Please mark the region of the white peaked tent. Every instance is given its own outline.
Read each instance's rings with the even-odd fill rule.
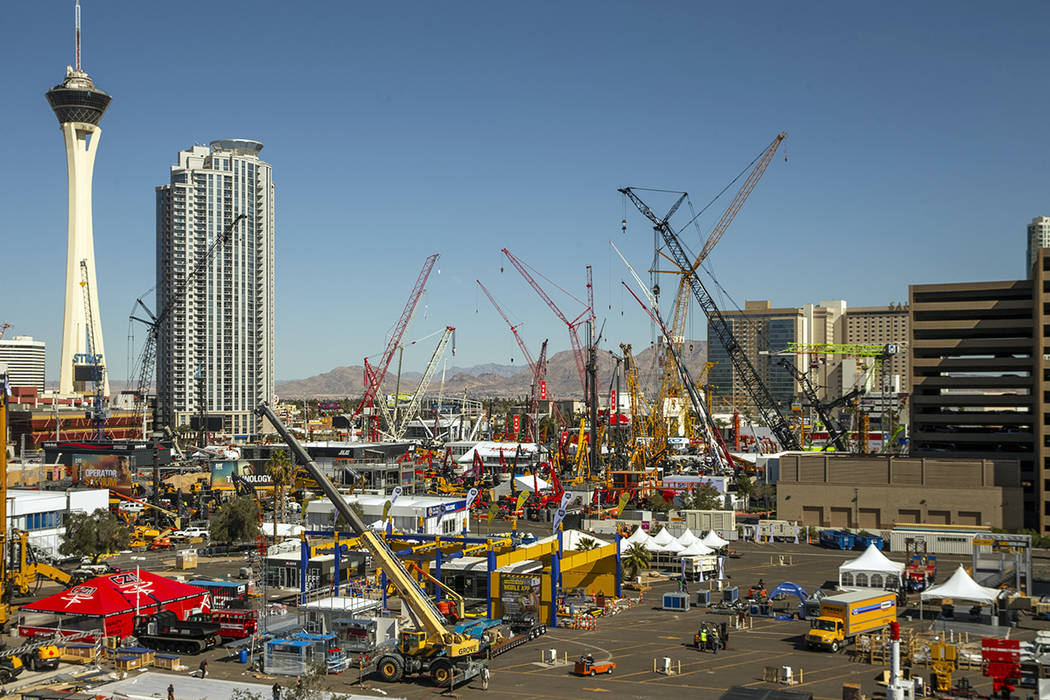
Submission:
[[[921,593],[920,600],[939,599],[949,599],[988,604],[994,604],[1001,592],[997,589],[986,587],[977,584],[961,565],[947,581],[939,585],[931,587]]]
[[[895,590],[901,588],[904,564],[889,560],[874,544],[870,544],[866,550],[857,558],[843,564],[839,568],[839,587],[845,589],[891,589]]]
[[[679,554],[687,549],[675,540],[673,539],[666,544],[659,546],[661,547],[660,551],[671,554]]]
[[[697,540],[678,553],[681,556],[704,556],[712,554],[713,550],[703,544],[698,540]]]
[[[699,542],[700,540],[691,530],[687,528],[684,533],[677,538],[678,542],[685,547],[690,547],[695,542]]]
[[[631,544],[640,543],[645,543],[649,539],[649,535],[639,526],[632,534],[625,539],[626,542]]]
[[[717,549],[729,545],[728,541],[720,537],[714,530],[710,530],[706,536],[700,541],[705,545],[713,549]]]
[[[676,541],[674,537],[666,528],[662,528],[659,533],[652,538],[655,543],[659,545],[664,546]]]

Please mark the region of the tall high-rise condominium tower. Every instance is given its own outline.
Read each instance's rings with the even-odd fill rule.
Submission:
[[[271,166],[258,157],[263,145],[256,141],[235,139],[214,141],[207,147],[196,145],[179,153],[177,164],[171,167],[170,183],[156,188],[157,259],[156,264],[157,307],[172,296],[172,291],[204,259],[213,242],[239,214],[247,218],[234,227],[230,239],[218,247],[202,273],[187,286],[184,301],[176,300],[171,314],[159,330],[157,342],[157,395],[159,420],[173,427],[190,424],[194,416],[222,417],[224,435],[243,436],[258,432],[254,409],[262,400],[271,401],[274,391],[274,191]]]
[[[95,267],[92,220],[92,189],[93,169],[101,132],[99,123],[111,100],[111,96],[97,89],[88,74],[81,69],[80,42],[80,9],[78,1],[75,8],[75,65],[67,67],[64,81],[47,92],[46,96],[60,124],[65,143],[68,183],[68,230],[63,329],[59,372],[60,378],[59,391],[64,394],[86,390],[84,379],[93,375],[90,370],[86,375],[75,372],[75,365],[106,367]],[[103,375],[105,395],[109,395],[108,373]]]
[[[1027,227],[1027,242],[1026,275],[1030,280],[1033,276],[1032,265],[1036,258],[1039,249],[1042,248],[1050,247],[1050,217],[1042,216],[1033,218],[1031,223]]]

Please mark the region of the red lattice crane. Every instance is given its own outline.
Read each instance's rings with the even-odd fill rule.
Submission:
[[[545,385],[547,339],[543,342],[539,362],[534,361],[528,348],[517,329],[521,324],[513,324],[502,308],[480,280],[475,281],[494,307],[507,324],[515,338],[526,360],[533,375],[533,381],[529,413],[526,423],[525,440],[530,438],[529,428],[538,409],[539,400],[551,400],[556,419],[559,425],[565,424],[559,408],[554,403]],[[535,428],[531,434],[532,439],[538,441],[538,426],[532,426]]]
[[[433,254],[427,258],[413,288],[408,300],[392,333],[382,356],[375,366],[371,365],[367,357],[364,360],[364,395],[353,416],[366,412],[368,426],[367,440],[376,441],[380,440],[380,417],[376,410],[376,396],[379,391],[395,352],[399,345],[421,297],[430,274],[440,254]]]
[[[529,266],[511,253],[507,248],[501,249],[508,259],[551,309],[568,327],[569,336],[581,383],[581,387],[586,395],[587,385],[586,378],[585,359],[581,343],[578,336],[578,328],[592,320],[593,312],[591,306],[587,306],[582,313],[570,321],[551,298],[536,281],[529,271]],[[588,296],[592,296],[592,287],[590,283],[590,270],[588,266]]]

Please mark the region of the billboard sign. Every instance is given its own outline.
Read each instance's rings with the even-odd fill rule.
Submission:
[[[72,472],[74,485],[96,488],[106,488],[126,496],[131,496],[133,490],[130,457],[125,455],[83,454],[78,454],[73,457]]]

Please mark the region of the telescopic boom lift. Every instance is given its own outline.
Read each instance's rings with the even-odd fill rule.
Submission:
[[[406,674],[429,674],[438,685],[448,685],[453,678],[464,682],[480,673],[485,664],[473,658],[480,648],[479,641],[451,631],[445,627],[445,617],[381,536],[369,528],[313,460],[268,404],[263,401],[256,409],[256,414],[267,419],[288,445],[294,458],[310,475],[332,503],[336,511],[347,523],[394,587],[415,624],[415,629],[401,631],[396,649],[389,650],[379,658],[378,669],[382,678],[390,683],[398,681]],[[351,467],[347,467],[355,480],[360,476]]]

